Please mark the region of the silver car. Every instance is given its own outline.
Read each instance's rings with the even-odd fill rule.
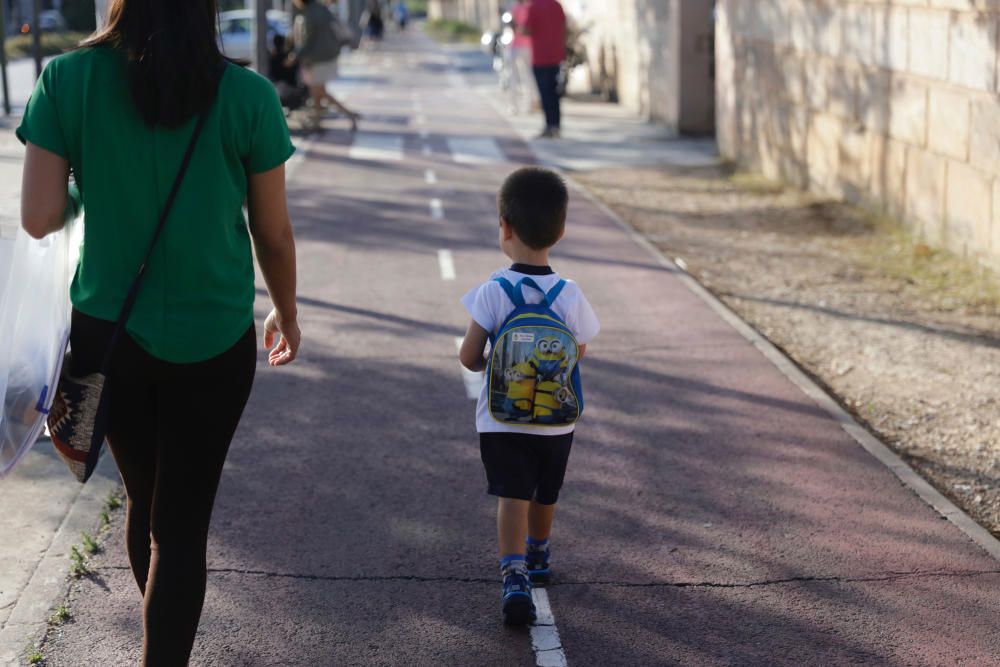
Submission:
[[[249,60],[253,58],[252,30],[255,14],[254,10],[233,10],[219,13],[220,44],[224,55],[231,58]],[[275,34],[286,36],[291,32],[291,17],[289,13],[278,10],[268,10],[266,16],[268,27],[267,41],[269,49]]]

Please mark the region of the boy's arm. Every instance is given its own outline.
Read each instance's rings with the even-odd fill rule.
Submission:
[[[578,347],[578,361],[583,359],[585,355],[587,344],[580,344]]]
[[[464,338],[459,353],[459,358],[463,366],[471,371],[476,372],[484,370],[486,366],[486,363],[483,355],[489,335],[490,334],[472,319]]]

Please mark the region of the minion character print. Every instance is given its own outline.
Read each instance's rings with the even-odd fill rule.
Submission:
[[[502,362],[493,366],[490,381],[490,411],[496,420],[513,424],[561,425],[575,421],[578,415],[576,398],[569,384],[569,373],[576,361],[576,346],[572,338],[548,328],[527,327],[514,332],[501,342],[494,359]]]
[[[530,421],[533,414],[533,406],[536,388],[536,380],[537,374],[535,369],[530,363],[522,362],[505,370],[504,375],[507,382],[507,391],[504,403],[504,413],[517,420]]]
[[[568,366],[568,360],[564,342],[557,337],[549,336],[538,340],[530,362],[536,368],[539,378],[543,380],[551,380],[563,374]]]

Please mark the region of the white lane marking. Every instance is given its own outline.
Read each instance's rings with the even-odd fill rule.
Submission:
[[[432,169],[425,169],[425,180],[427,184],[436,184],[438,179],[436,172]]]
[[[425,144],[422,148],[422,155],[426,156],[430,156],[432,153],[432,149],[430,145]]]
[[[355,135],[354,140],[349,152],[349,158],[358,160],[381,161],[399,161],[403,159],[403,137],[399,135],[371,134],[363,132]]]
[[[312,150],[319,137],[315,136],[302,140],[293,142],[296,149],[295,153],[288,161],[286,167],[286,181],[293,179],[298,170],[305,161]]]
[[[536,663],[537,667],[569,667],[548,598],[547,591],[543,588],[532,588],[532,596],[536,609],[536,620],[530,629],[533,650],[535,654]]]
[[[435,198],[430,200],[430,213],[432,218],[436,220],[440,220],[444,219],[444,210],[442,200]]]
[[[482,372],[473,372],[460,365],[463,381],[466,391],[467,398],[473,400],[478,400],[484,381],[485,374]],[[460,352],[463,341],[463,337],[455,337],[456,350]]]
[[[454,160],[461,164],[485,164],[505,161],[506,157],[494,139],[490,138],[471,138],[454,137],[446,139],[448,146]]]
[[[438,252],[438,261],[442,280],[449,281],[455,280],[456,274],[453,257],[451,251],[446,249],[440,249]]]

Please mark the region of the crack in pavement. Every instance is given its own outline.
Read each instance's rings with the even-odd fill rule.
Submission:
[[[551,582],[546,588],[557,588],[561,586],[607,586],[627,588],[723,588],[734,589],[773,586],[795,583],[819,582],[858,583],[881,582],[920,578],[965,577],[1000,575],[1000,569],[986,570],[946,570],[889,572],[881,574],[857,577],[832,576],[799,576],[758,581],[727,583],[704,581],[673,582],[667,581],[638,582],[605,580],[564,580]],[[208,568],[208,574],[232,574],[291,579],[339,582],[393,582],[497,584],[496,578],[456,577],[408,575],[322,575],[233,568]],[[129,566],[104,566],[96,570],[130,570]]]
[[[827,582],[850,583],[882,582],[918,578],[955,577],[969,577],[996,574],[1000,574],[1000,569],[995,570],[979,570],[955,571],[947,570],[925,571],[891,572],[883,574],[860,577],[826,576],[801,576],[739,583],[697,582],[629,582],[607,581],[561,581],[552,585],[573,586],[610,586],[630,588],[728,588],[733,589],[762,587],[804,582]]]

